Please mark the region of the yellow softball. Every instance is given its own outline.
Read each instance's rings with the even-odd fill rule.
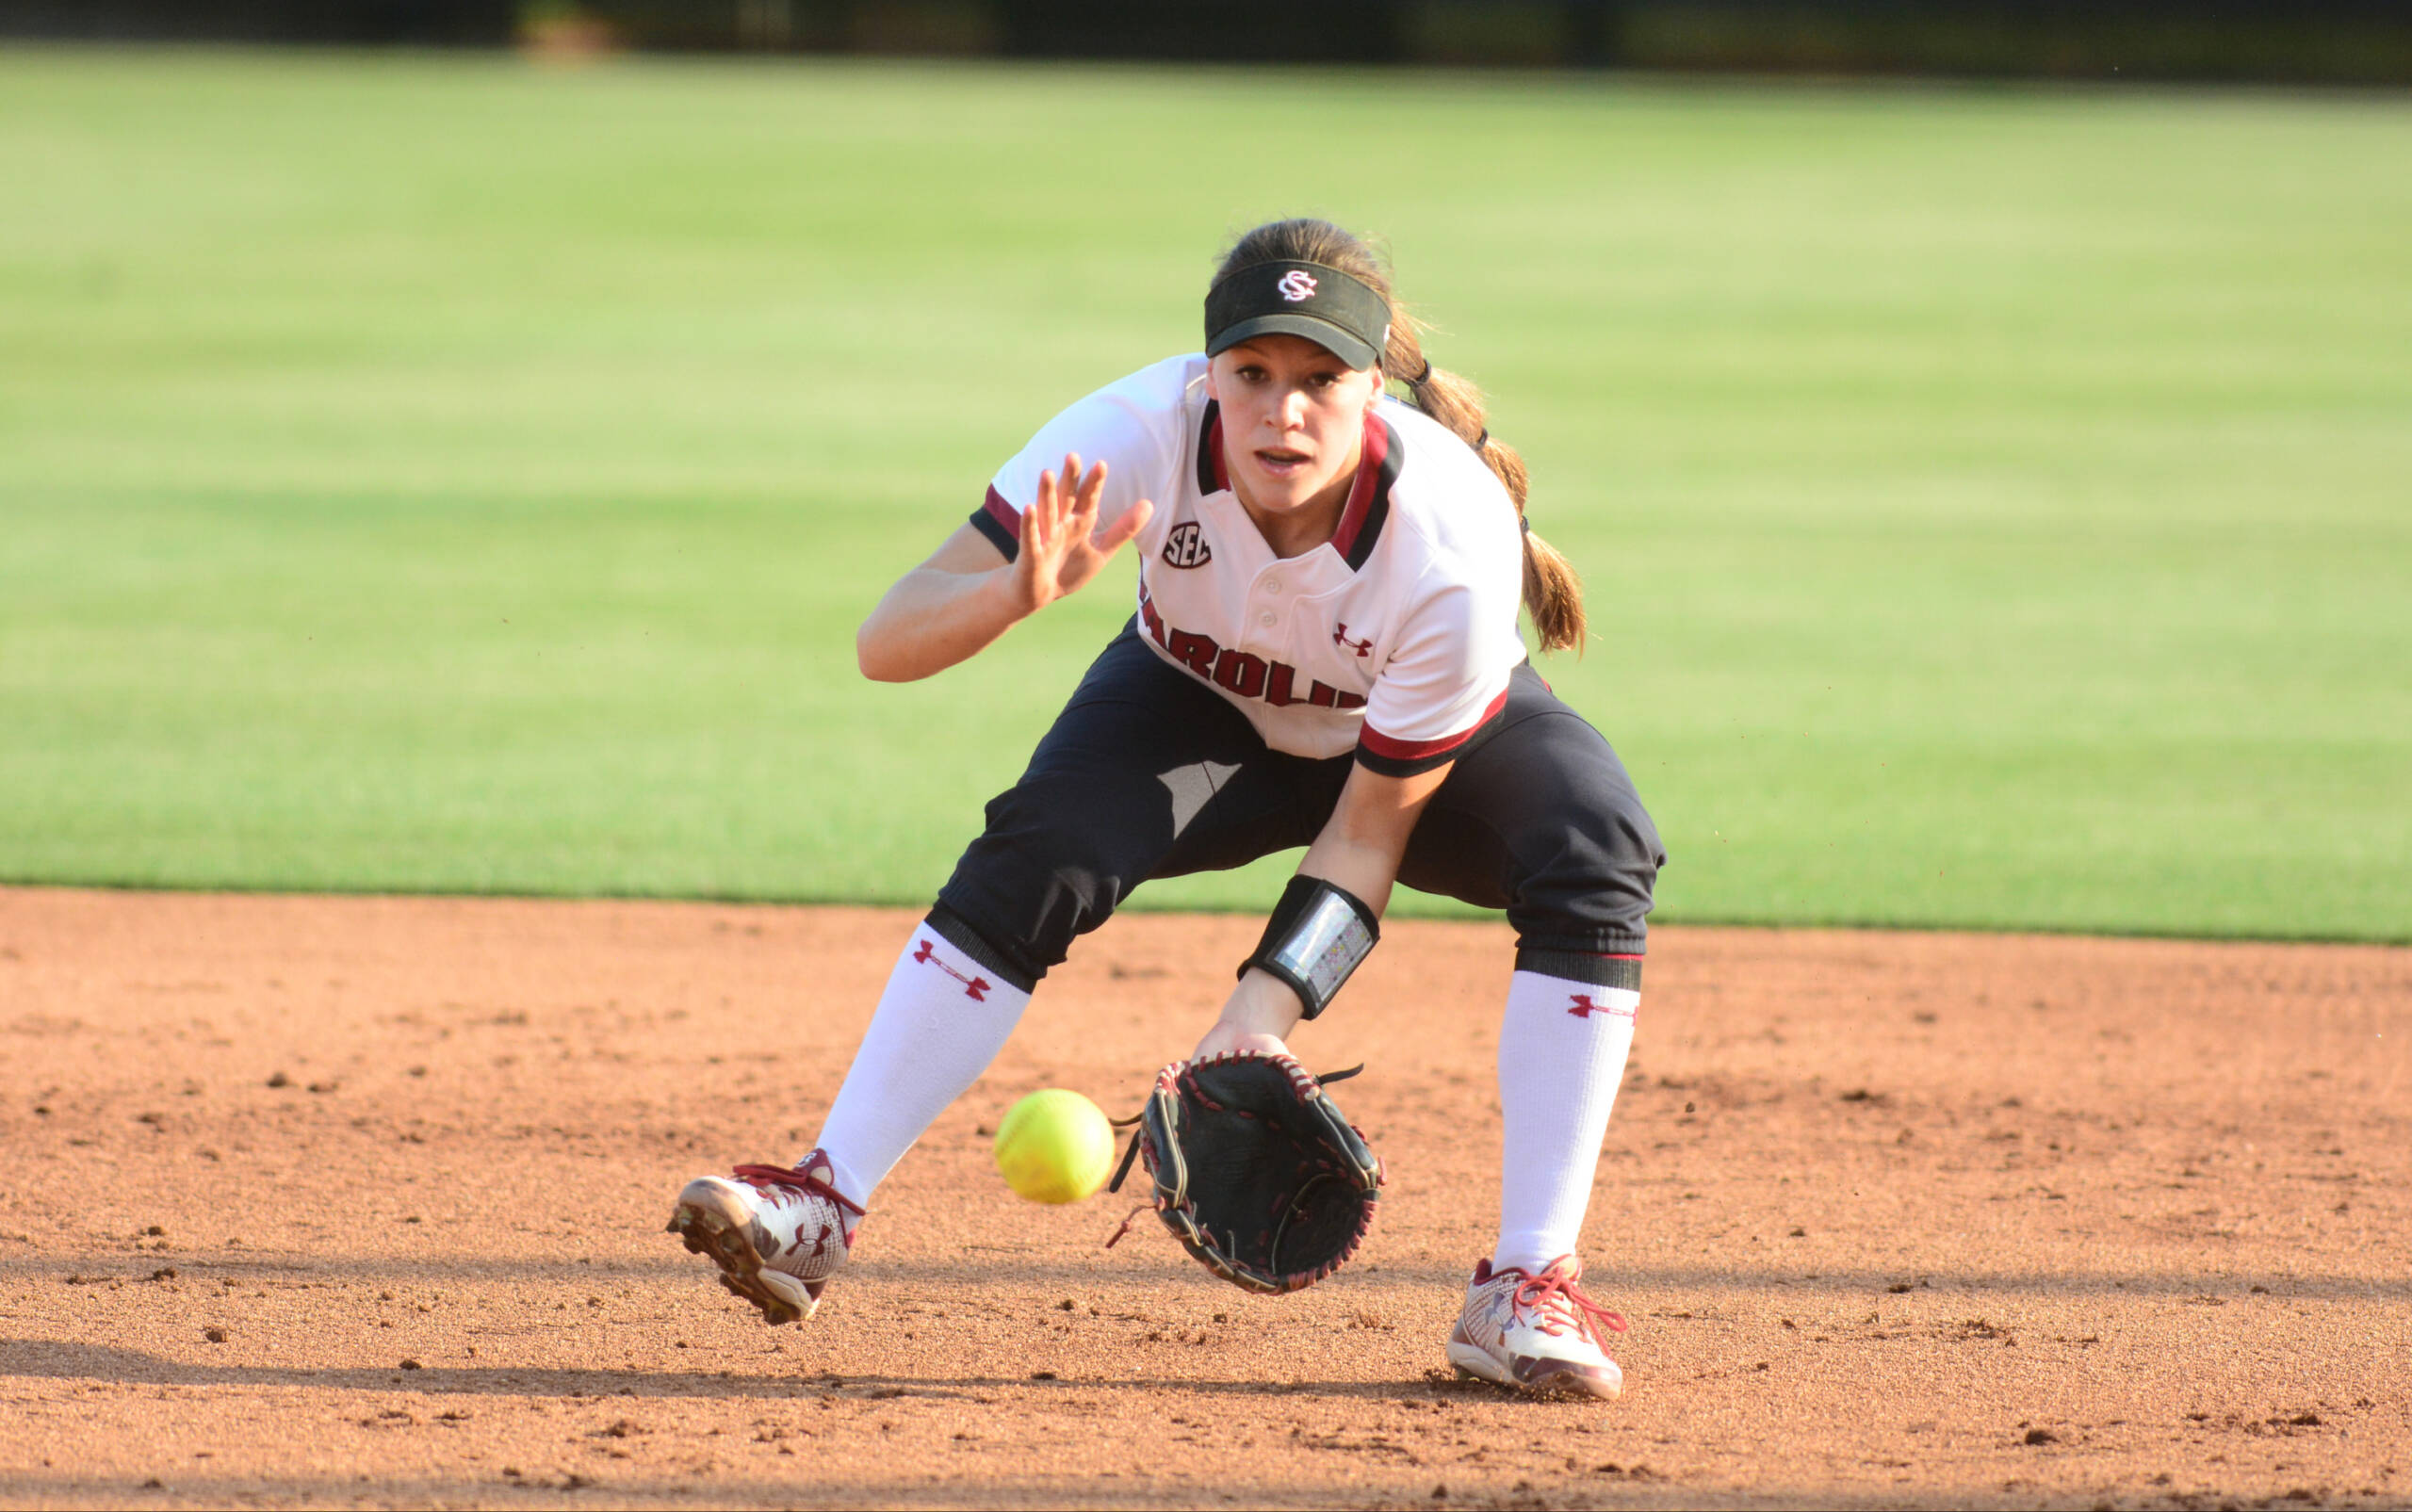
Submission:
[[[994,1147],[996,1164],[1009,1186],[1020,1196],[1042,1203],[1063,1204],[1080,1201],[1094,1194],[1109,1177],[1116,1153],[1114,1131],[1107,1117],[1096,1104],[1079,1093],[1063,1089],[1047,1089],[1032,1094],[1015,1104],[998,1127]]]

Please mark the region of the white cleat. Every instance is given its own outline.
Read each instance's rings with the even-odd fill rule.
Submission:
[[[1493,1272],[1488,1258],[1478,1264],[1446,1350],[1451,1363],[1460,1374],[1528,1392],[1616,1399],[1622,1389],[1622,1370],[1605,1352],[1603,1331],[1624,1332],[1627,1325],[1621,1316],[1589,1300],[1577,1287],[1581,1264],[1571,1255],[1558,1258],[1535,1275],[1511,1267]]]
[[[666,1231],[679,1235],[690,1252],[705,1255],[716,1264],[723,1287],[758,1308],[770,1325],[802,1321],[813,1315],[826,1283],[847,1261],[854,1229],[864,1210],[837,1191],[829,1160],[818,1149],[796,1166],[740,1165],[730,1177],[706,1176],[692,1180],[681,1190]]]

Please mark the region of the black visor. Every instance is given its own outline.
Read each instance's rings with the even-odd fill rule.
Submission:
[[[1242,342],[1273,333],[1297,335],[1323,346],[1355,370],[1376,366],[1387,345],[1391,318],[1388,302],[1379,292],[1345,271],[1315,263],[1281,260],[1244,268],[1214,285],[1205,301],[1206,356],[1212,357]]]

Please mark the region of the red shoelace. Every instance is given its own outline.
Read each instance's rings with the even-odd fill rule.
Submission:
[[[1620,1333],[1629,1330],[1624,1317],[1594,1302],[1575,1285],[1575,1274],[1554,1266],[1518,1282],[1512,1301],[1517,1309],[1530,1310],[1541,1331],[1554,1336],[1563,1334],[1570,1320],[1579,1335],[1604,1344],[1599,1328]]]
[[[735,1165],[732,1174],[736,1179],[759,1187],[777,1187],[827,1199],[845,1211],[860,1217],[866,1210],[844,1195],[826,1179],[803,1169],[765,1164]]]

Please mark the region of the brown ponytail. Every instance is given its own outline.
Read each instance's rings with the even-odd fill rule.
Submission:
[[[1528,490],[1528,474],[1520,454],[1487,432],[1484,397],[1470,380],[1432,366],[1422,352],[1420,324],[1393,295],[1387,268],[1370,246],[1341,227],[1317,219],[1294,219],[1263,224],[1243,236],[1222,258],[1215,276],[1217,281],[1244,268],[1269,261],[1307,261],[1336,268],[1381,292],[1391,305],[1391,338],[1381,365],[1386,377],[1404,385],[1415,406],[1472,446],[1510,495],[1522,524]],[[1564,556],[1525,526],[1524,535],[1523,599],[1543,650],[1581,649],[1587,629],[1579,578]]]

